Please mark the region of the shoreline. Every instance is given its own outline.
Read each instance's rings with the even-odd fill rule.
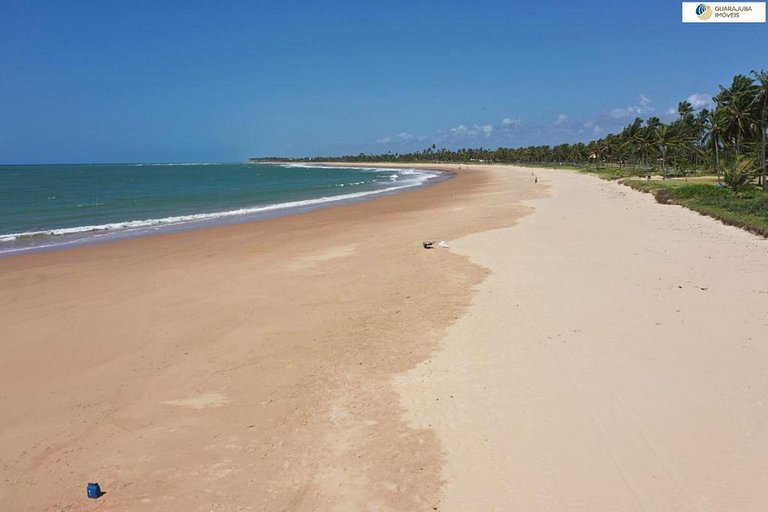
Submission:
[[[0,387],[0,408],[7,413],[0,423],[0,492],[7,510],[80,508],[84,482],[98,481],[107,493],[100,504],[107,510],[208,510],[217,507],[361,509],[373,503],[400,510],[434,507],[441,482],[443,454],[431,430],[407,427],[391,377],[429,357],[445,328],[460,316],[486,272],[449,249],[423,250],[422,240],[453,240],[473,232],[510,225],[532,211],[519,200],[544,193],[527,177],[498,167],[465,169],[440,184],[375,200],[263,221],[0,259],[4,320],[0,328]]]
[[[452,172],[433,168],[405,165],[373,165],[337,163],[321,163],[310,167],[366,169],[370,168],[391,169],[418,169],[439,174],[434,177],[427,177],[419,184],[396,186],[381,190],[360,191],[336,196],[325,196],[313,199],[238,208],[234,210],[180,215],[161,219],[129,220],[100,225],[59,228],[32,233],[0,235],[0,258],[19,256],[32,253],[65,250],[75,247],[86,246],[142,237],[213,228],[221,226],[263,221],[342,205],[359,203],[431,186],[454,176]],[[12,240],[1,240],[13,236]]]

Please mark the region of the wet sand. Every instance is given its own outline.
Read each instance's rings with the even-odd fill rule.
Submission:
[[[2,510],[84,510],[95,505],[84,497],[86,482],[98,481],[106,493],[97,503],[101,510],[429,510],[438,505],[444,454],[431,429],[408,427],[391,378],[428,357],[446,329],[469,303],[472,289],[487,272],[447,249],[423,250],[422,240],[453,240],[470,233],[508,225],[531,210],[518,201],[536,193],[528,177],[490,168],[463,170],[458,177],[432,187],[380,199],[261,222],[143,238],[0,260],[0,390],[0,502]]]

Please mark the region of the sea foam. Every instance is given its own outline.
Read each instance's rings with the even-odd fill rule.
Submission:
[[[0,254],[4,254],[82,242],[83,238],[54,241],[47,237],[67,236],[71,237],[80,234],[92,235],[99,233],[158,229],[157,227],[193,225],[197,223],[214,222],[219,219],[242,217],[284,210],[297,210],[321,206],[338,202],[349,202],[372,196],[392,193],[403,189],[421,186],[431,179],[438,177],[440,173],[428,170],[340,166],[324,166],[321,168],[336,169],[352,169],[370,171],[393,171],[386,182],[391,185],[379,189],[300,200],[276,203],[216,212],[202,213],[135,220],[43,230],[4,234],[0,234],[0,243],[6,243],[28,239],[45,238],[47,243],[35,244],[29,247],[0,247]],[[321,167],[295,163],[283,164],[284,167],[303,167],[317,169]]]

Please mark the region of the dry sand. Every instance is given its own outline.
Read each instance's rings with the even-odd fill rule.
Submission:
[[[529,171],[487,167],[462,171],[456,179],[420,191],[286,218],[0,260],[0,511],[71,511],[88,510],[143,511],[294,510],[301,511],[680,510],[768,510],[768,345],[768,242],[621,186],[570,173],[539,170],[536,186]],[[97,480],[108,493],[96,502],[85,499],[85,483]],[[425,251],[419,246],[423,239],[449,240],[452,249]]]
[[[494,272],[478,287],[470,309],[449,330],[437,354],[398,380],[414,428],[432,427],[446,454],[440,511],[768,511],[768,241],[678,207],[658,205],[650,195],[578,174],[538,170],[539,184],[550,184],[551,197],[530,202],[537,210],[514,227],[480,233],[454,242],[453,251]]]

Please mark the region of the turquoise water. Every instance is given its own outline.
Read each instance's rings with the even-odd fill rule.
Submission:
[[[435,172],[411,169],[320,167],[307,165],[239,164],[112,164],[108,165],[68,165],[0,166],[0,255],[80,244],[159,232],[186,229],[216,224],[254,220],[345,202],[355,201],[422,185],[439,175]]]

